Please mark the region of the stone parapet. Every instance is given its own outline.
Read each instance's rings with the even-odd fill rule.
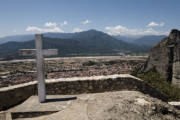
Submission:
[[[68,95],[76,94],[93,93],[97,93],[109,91],[133,90],[141,91],[143,93],[148,94],[154,97],[159,98],[165,101],[167,100],[166,96],[160,93],[154,88],[148,85],[148,84],[141,80],[133,76],[126,74],[121,74],[119,75],[100,76],[86,77],[79,77],[69,78],[51,79],[47,79],[46,82],[47,94],[50,95],[65,95],[70,94]],[[0,88],[0,110],[5,110],[22,102],[31,96],[37,94],[37,82],[31,82],[23,84],[2,88]]]

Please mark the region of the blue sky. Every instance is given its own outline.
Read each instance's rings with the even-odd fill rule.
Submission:
[[[141,35],[147,35],[154,34],[158,35],[163,34],[168,34],[169,31],[174,28],[180,29],[180,0],[0,0],[0,16],[1,14],[0,23],[0,36],[3,36],[19,34],[27,34],[47,32],[75,32],[92,29],[96,29],[114,35],[124,35],[128,36]]]

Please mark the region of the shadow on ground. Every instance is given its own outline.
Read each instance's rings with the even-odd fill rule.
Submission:
[[[52,98],[46,99],[46,103],[51,102],[58,102],[65,101],[76,100],[78,98],[76,97],[71,97],[67,98]]]

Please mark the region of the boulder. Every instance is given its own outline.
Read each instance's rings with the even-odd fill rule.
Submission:
[[[143,70],[146,71],[147,71],[153,68],[157,68],[156,69],[165,79],[166,80],[171,83],[176,84],[180,87],[180,31],[175,29],[173,29],[170,33],[168,37],[167,37],[162,40],[152,48],[151,48],[148,59],[145,65]]]

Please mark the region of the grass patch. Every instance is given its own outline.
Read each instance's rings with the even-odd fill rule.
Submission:
[[[149,84],[154,87],[159,91],[168,96],[168,101],[180,101],[180,88],[177,87],[177,86],[167,82],[166,80],[162,78],[161,74],[157,72],[158,71],[154,68],[150,70],[148,72],[144,72],[138,73],[138,71],[140,70],[136,69],[132,72],[132,75],[137,77],[143,80]]]

